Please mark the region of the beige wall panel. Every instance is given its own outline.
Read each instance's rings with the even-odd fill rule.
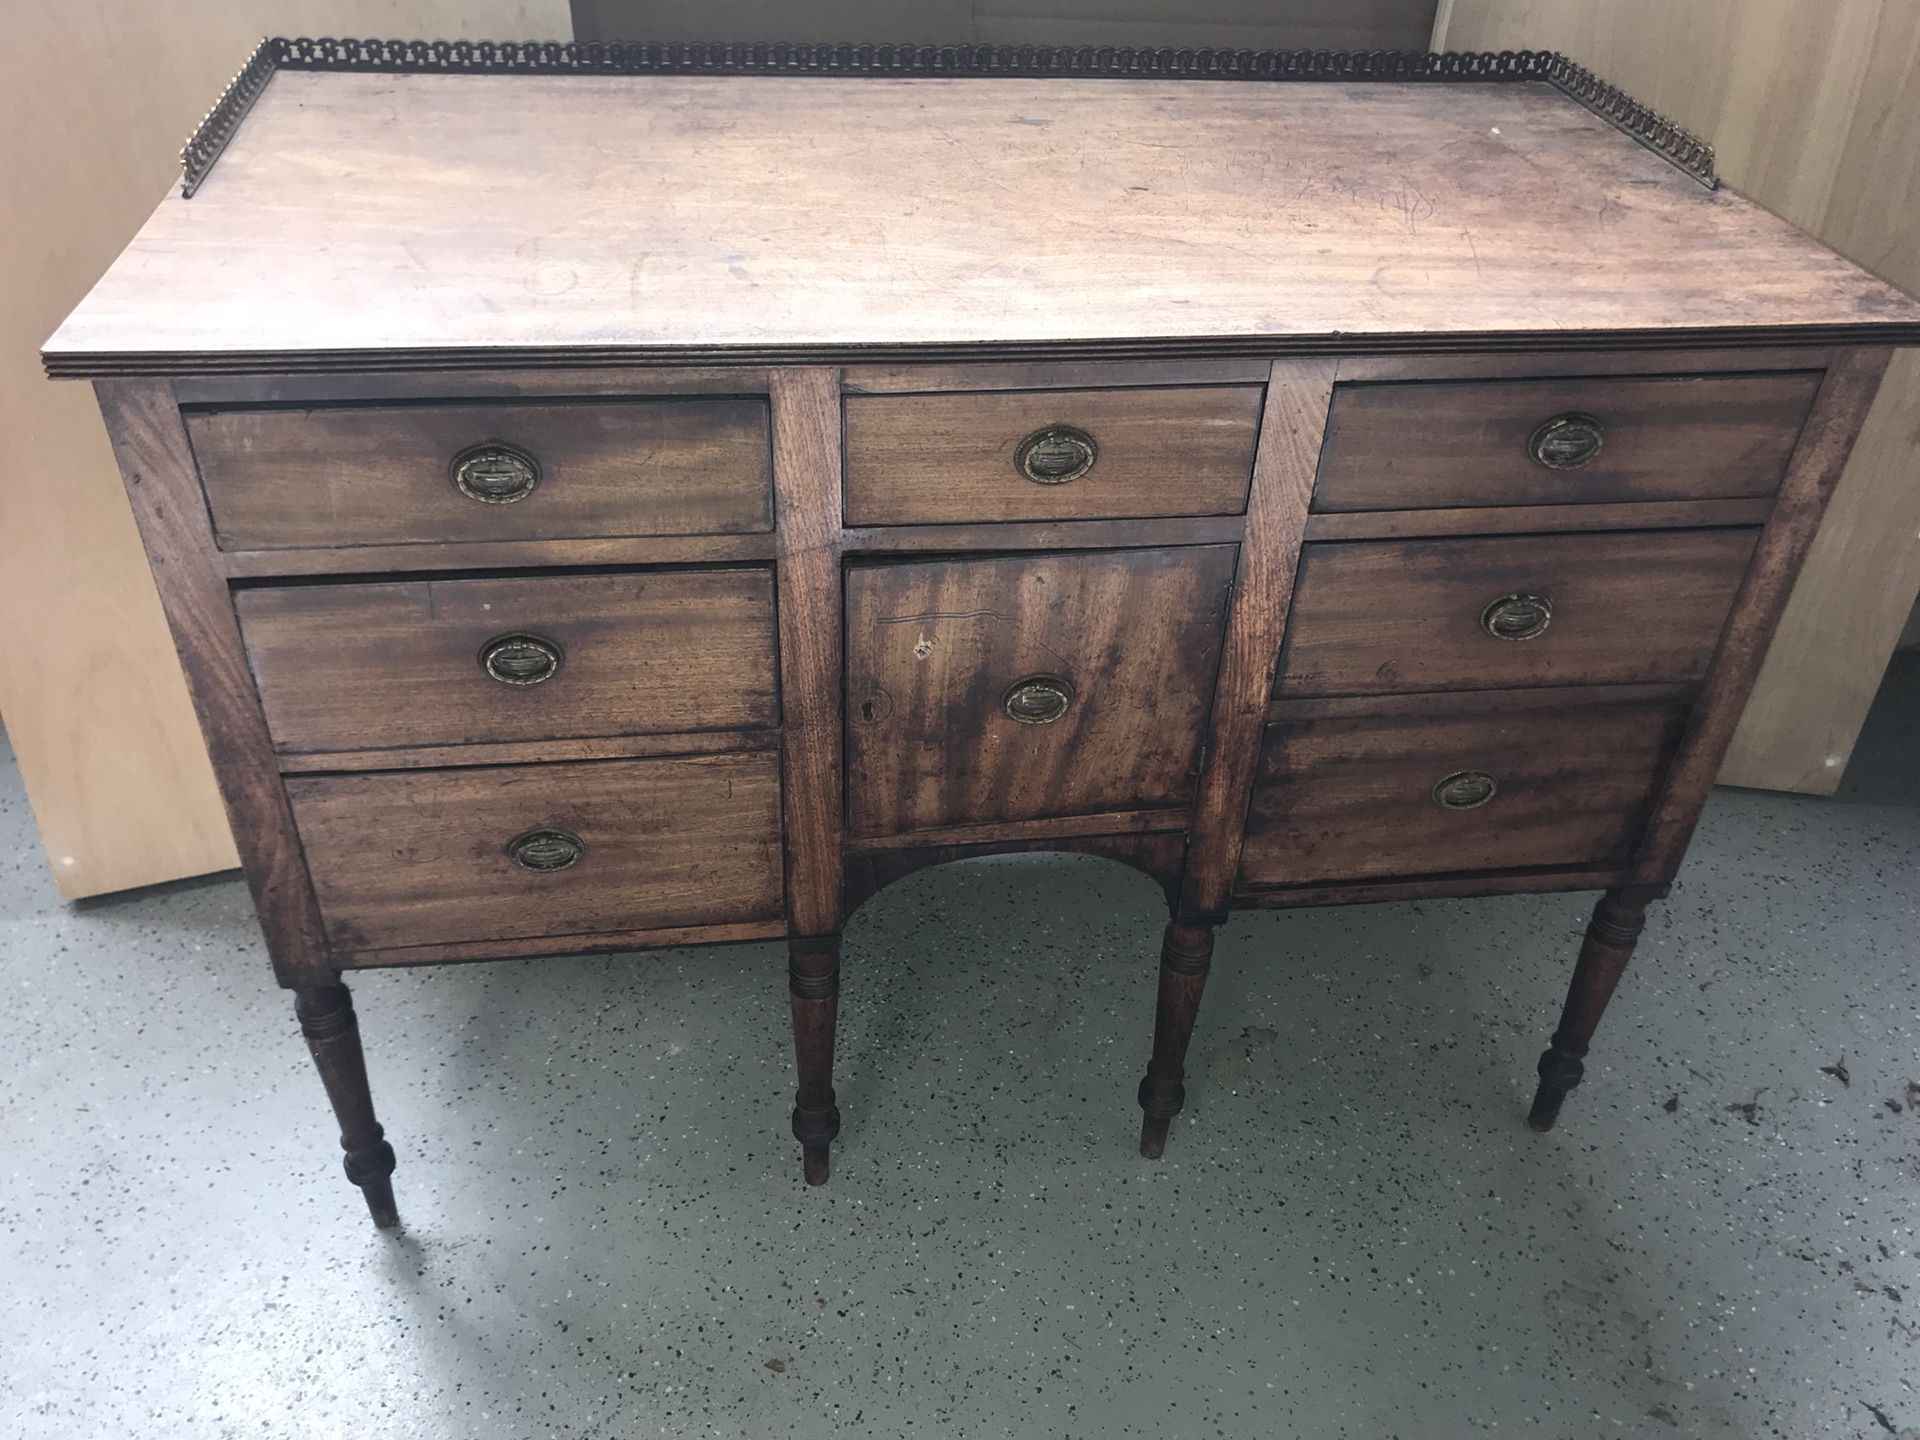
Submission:
[[[0,27],[0,193],[8,197],[8,222],[0,248],[0,594],[9,636],[0,676],[0,707],[62,896],[75,898],[231,867],[237,860],[176,660],[89,387],[42,378],[38,347],[115,256],[177,176],[176,149],[263,33],[299,33],[551,38],[571,33],[565,0],[347,0],[331,4],[235,0],[182,7],[153,0],[62,0],[57,4],[9,4]]]
[[[1721,173],[1730,184],[1910,293],[1920,293],[1920,5],[1909,0],[1495,0],[1452,0],[1438,44],[1460,50],[1545,48],[1563,52],[1716,144]],[[1832,794],[1920,587],[1920,356],[1903,355],[1895,362],[1791,601],[1721,776],[1724,783]]]

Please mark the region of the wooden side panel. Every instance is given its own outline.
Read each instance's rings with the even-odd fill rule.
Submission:
[[[1275,362],[1270,374],[1247,516],[1208,729],[1206,757],[1193,812],[1192,838],[1176,910],[1181,917],[1209,917],[1224,912],[1237,870],[1262,729],[1287,619],[1335,372],[1332,361],[1304,360]]]
[[[1425,713],[1349,714],[1278,722],[1270,728],[1255,789],[1243,856],[1242,885],[1289,885],[1559,866],[1603,866],[1628,861],[1645,826],[1658,778],[1684,715],[1683,706],[1609,703],[1605,695],[1557,693],[1438,697]],[[1461,773],[1490,777],[1492,795],[1474,808],[1447,808],[1436,799],[1436,786]]]
[[[1381,694],[1401,691],[1483,689],[1530,685],[1691,681],[1706,675],[1760,530],[1734,529],[1311,544],[1303,556],[1279,690],[1283,696]],[[1507,596],[1551,609],[1544,629],[1527,639],[1490,634],[1484,617]]]
[[[329,937],[352,951],[763,921],[780,914],[779,787],[775,756],[763,753],[338,776],[292,776],[287,783]],[[529,870],[508,849],[517,838],[539,830],[555,830],[580,843],[578,858],[561,870]]]
[[[1417,509],[1448,506],[1562,504],[1771,496],[1777,489],[1820,380],[1818,372],[1759,376],[1625,379],[1596,378],[1341,386],[1336,391],[1315,501],[1316,511]],[[1603,439],[1597,456],[1575,469],[1555,470],[1535,461],[1529,443],[1542,426],[1569,413],[1597,420]]]
[[[379,544],[749,532],[769,528],[767,409],[758,399],[697,399],[230,410],[190,413],[188,425],[222,549],[245,550]],[[473,499],[455,486],[450,475],[458,456],[493,442],[511,446],[533,460],[539,477],[526,497],[505,503]]]
[[[1828,501],[1839,480],[1890,359],[1886,350],[1862,350],[1842,357],[1828,373],[1767,527],[1762,533],[1692,725],[1683,740],[1640,862],[1640,880],[1655,884],[1668,882],[1676,871],[1721,764],[1772,637]]]
[[[326,968],[326,949],[322,927],[226,584],[217,569],[212,536],[179,412],[164,381],[100,381],[96,390],[198,716],[272,960],[283,981],[300,972]]]
[[[774,437],[773,465],[778,546],[776,568],[781,695],[787,919],[794,935],[809,938],[838,934],[842,916],[842,635],[840,565],[842,497],[841,408],[839,372],[828,368],[798,368],[773,371],[770,388]]]
[[[236,594],[236,607],[276,747],[283,753],[561,739],[762,727],[776,724],[773,585],[770,571],[714,571],[410,580],[363,584],[252,588]],[[489,647],[516,635],[553,650],[552,674],[515,683],[493,677],[485,663]]]
[[[1239,513],[1244,510],[1262,399],[1259,386],[1242,387],[959,393],[898,396],[850,396],[846,402],[847,522],[858,526],[985,521],[1081,519]],[[1091,438],[1095,457],[1084,475],[1059,483],[1038,483],[1021,473],[1016,460],[1023,440],[1050,426],[1071,426]]]
[[[1456,0],[1445,45],[1465,49],[1557,48],[1713,142],[1726,182],[1911,293],[1920,293],[1920,6],[1886,0],[1836,6],[1829,0],[1771,0],[1763,7],[1732,3],[1678,7],[1663,0]],[[1897,356],[1790,600],[1721,773],[1726,783],[1830,794],[1836,787],[1920,584],[1920,486],[1913,483],[1914,456],[1920,443],[1920,353]]]
[[[1011,821],[1185,804],[1192,795],[1234,560],[1232,546],[1049,555],[860,566],[847,573],[849,810],[853,834],[873,835],[976,822]],[[1059,689],[1058,710],[1028,721],[1014,718],[1013,688],[1036,677]]]

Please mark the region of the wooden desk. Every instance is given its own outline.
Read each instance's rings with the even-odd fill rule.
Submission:
[[[793,1121],[809,1181],[827,1178],[840,927],[875,889],[922,866],[985,853],[1063,848],[1116,858],[1158,881],[1170,905],[1142,1103],[1144,1154],[1164,1146],[1216,928],[1234,908],[1575,889],[1603,890],[1530,1118],[1552,1126],[1652,901],[1673,878],[1789,586],[1893,346],[1920,342],[1920,306],[1701,176],[1708,158],[1553,57],[1333,57],[769,48],[502,51],[271,41],[191,150],[192,197],[170,196],[45,350],[51,372],[94,379],[221,781],[276,973],[295,1003],[342,1128],[348,1176],[391,1224],[393,1153],[374,1117],[345,969],[784,937],[800,1076]],[[1626,135],[1572,97],[1630,119]]]

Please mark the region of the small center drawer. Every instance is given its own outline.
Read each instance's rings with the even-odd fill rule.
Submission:
[[[1429,701],[1306,702],[1300,715],[1268,726],[1242,853],[1241,888],[1626,862],[1638,842],[1686,710],[1681,704],[1597,697],[1592,692],[1522,692],[1518,694],[1434,697]]]
[[[1007,822],[1185,805],[1193,794],[1202,728],[1211,698],[1236,547],[1214,546],[937,561],[855,567],[847,573],[848,801],[853,834],[881,835],[964,823]]]
[[[1775,495],[1811,406],[1821,376],[1799,372],[1770,375],[1349,384],[1335,390],[1313,504],[1319,512],[1759,497]]]
[[[1280,696],[1349,695],[1560,684],[1697,681],[1706,673],[1759,533],[1745,528],[1410,541],[1314,543],[1303,548],[1278,687]]]
[[[234,594],[241,629],[275,746],[284,753],[595,737],[759,727],[776,723],[772,581],[765,569],[446,579],[248,588]]]
[[[769,753],[289,778],[287,788],[325,927],[332,942],[352,950],[739,923],[779,917],[782,903],[777,759]]]
[[[229,550],[753,532],[771,528],[768,404],[761,398],[684,399],[189,411],[186,420],[220,547]]]
[[[1258,385],[1155,389],[968,393],[849,397],[845,403],[846,520],[854,526],[1229,514],[1245,511],[1263,394]]]

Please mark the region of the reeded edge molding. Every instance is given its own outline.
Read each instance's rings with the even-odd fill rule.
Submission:
[[[1249,50],[1162,47],[645,42],[605,43],[394,40],[276,37],[263,40],[182,149],[182,195],[189,198],[204,180],[276,69],[384,73],[850,75],[1030,78],[1058,77],[1190,79],[1232,81],[1545,82],[1709,188],[1717,188],[1712,147],[1555,51],[1480,52]]]

